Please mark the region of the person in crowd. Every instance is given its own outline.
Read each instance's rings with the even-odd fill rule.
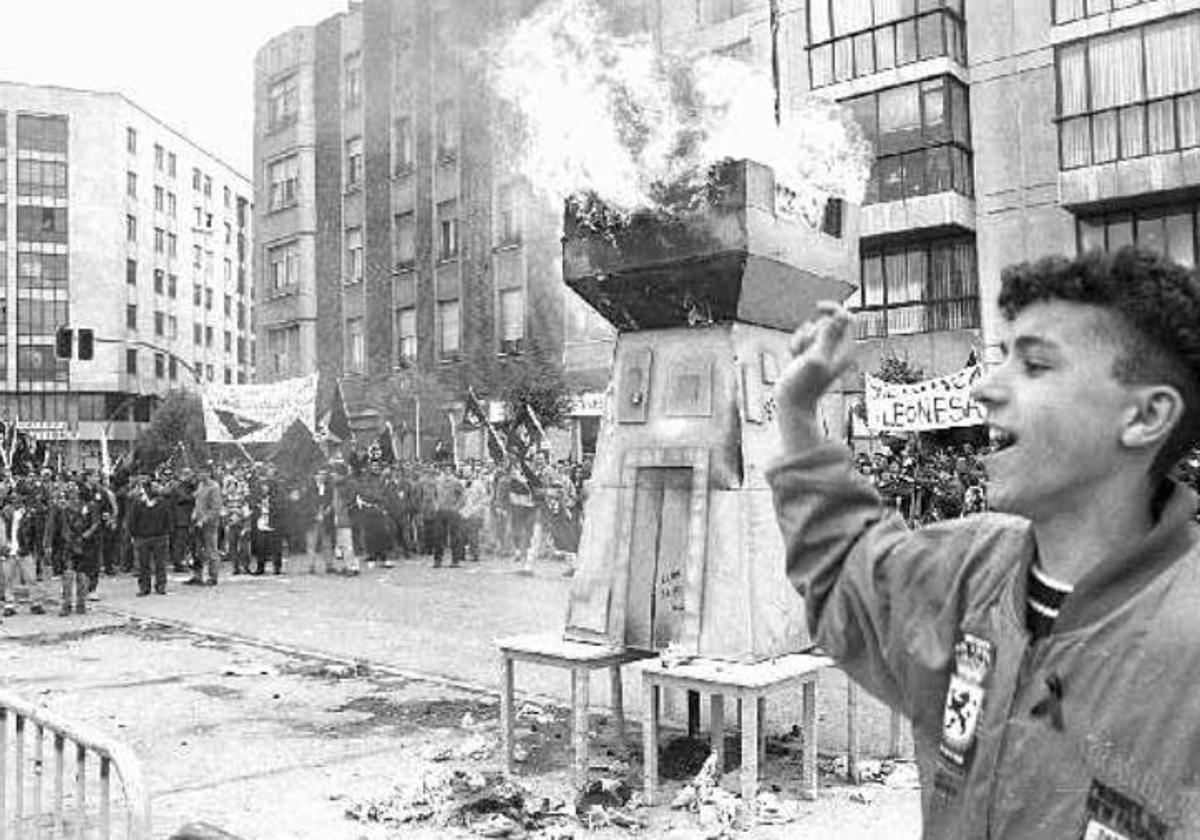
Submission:
[[[518,463],[514,460],[509,466],[505,479],[505,485],[507,489],[507,500],[512,539],[514,561],[528,560],[534,533],[534,524],[537,513],[536,502],[531,484]]]
[[[461,509],[464,493],[462,482],[458,479],[452,462],[442,463],[441,473],[434,478],[435,530],[431,547],[432,551],[434,569],[442,566],[445,549],[449,549],[451,557],[451,566],[459,567],[464,559],[463,527]]]
[[[480,562],[481,543],[492,495],[492,488],[481,470],[467,470],[464,477],[465,487],[461,511],[463,532],[464,552],[473,562]]]
[[[18,587],[26,588],[31,614],[44,614],[46,597],[41,583],[37,576],[35,559],[41,548],[35,541],[44,535],[36,529],[29,514],[34,505],[36,482],[22,480],[8,492],[0,509],[0,600],[3,604],[2,614],[7,618],[16,614],[16,591]]]
[[[281,575],[283,570],[283,547],[285,515],[282,492],[273,475],[264,473],[250,497],[251,516],[253,521],[252,538],[255,566],[252,575],[263,576],[267,563],[271,565],[274,575]]]
[[[140,476],[133,481],[127,524],[132,543],[137,572],[138,596],[149,596],[152,590],[158,594],[167,594],[167,560],[174,520],[170,494],[157,482],[151,483],[146,476]]]
[[[101,524],[96,506],[82,502],[78,484],[72,481],[64,484],[59,501],[53,506],[44,537],[46,548],[58,550],[62,565],[62,590],[60,614],[66,616],[73,612],[85,614],[90,577],[97,572],[99,559],[95,543]]]
[[[194,565],[196,555],[193,531],[193,516],[195,505],[196,484],[191,470],[184,468],[177,478],[172,470],[166,469],[163,473],[163,481],[167,483],[173,515],[173,527],[171,539],[171,560],[173,571],[180,574],[189,570],[189,564]]]
[[[1003,359],[972,390],[986,410],[993,450],[984,457],[991,512],[914,529],[880,503],[878,491],[851,470],[844,448],[823,439],[819,399],[849,366],[855,332],[850,314],[834,304],[792,338],[792,356],[775,387],[782,452],[767,473],[786,547],[787,574],[802,596],[813,638],[855,681],[912,719],[921,777],[924,838],[1145,837],[1194,836],[1199,823],[1200,728],[1188,675],[1200,671],[1200,533],[1193,526],[1197,496],[1168,477],[1200,437],[1200,282],[1195,274],[1150,252],[1127,248],[1018,265],[1005,271],[998,300],[1004,323]]]
[[[212,465],[208,464],[199,471],[199,482],[195,491],[192,519],[192,524],[198,534],[199,550],[193,566],[193,576],[184,584],[191,585],[206,585],[214,586],[218,584],[220,556],[218,549],[218,532],[223,505],[220,486],[214,478]]]

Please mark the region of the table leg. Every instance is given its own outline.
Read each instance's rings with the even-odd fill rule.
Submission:
[[[507,654],[501,653],[500,695],[500,722],[502,745],[502,754],[506,773],[511,774],[515,773],[514,766],[514,662]]]
[[[802,766],[802,797],[809,800],[817,800],[817,770],[818,748],[817,712],[816,707],[817,679],[815,674],[804,682],[802,688],[802,729],[803,743]]]
[[[749,805],[756,796],[759,774],[759,765],[758,742],[760,724],[759,715],[759,698],[751,696],[743,703],[742,714],[742,753],[741,790],[744,804]]]
[[[687,735],[689,740],[695,740],[699,737],[700,721],[700,695],[698,691],[690,690],[687,693]]]
[[[849,781],[853,784],[859,784],[861,780],[860,768],[859,723],[859,693],[857,685],[852,678],[847,677],[847,768]]]
[[[619,664],[610,668],[610,694],[615,716],[615,723],[618,739],[623,744],[626,739],[626,731],[623,707],[623,688],[621,670]]]
[[[655,790],[658,779],[658,743],[660,687],[656,684],[650,684],[643,678],[643,701],[644,707],[643,734],[644,799],[647,805],[653,805],[655,801]]]
[[[766,738],[767,701],[765,696],[757,698],[757,717],[759,724],[759,730],[757,742],[758,756],[759,767],[765,767],[766,753],[765,747]]]
[[[585,668],[572,668],[572,688],[574,719],[573,733],[574,747],[574,772],[576,785],[581,789],[586,784],[589,758],[588,734],[589,730],[588,716],[589,698],[589,670]]]
[[[710,696],[711,737],[712,743],[712,749],[715,753],[718,773],[723,773],[725,768],[724,701],[724,695],[715,693]]]

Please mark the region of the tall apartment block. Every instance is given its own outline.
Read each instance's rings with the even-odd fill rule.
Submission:
[[[494,392],[495,383],[521,365],[566,366],[574,390],[602,389],[612,353],[607,327],[561,283],[560,208],[533,201],[526,184],[502,153],[495,121],[498,111],[470,58],[479,44],[534,4],[521,0],[367,0],[312,26],[296,27],[270,40],[255,57],[255,168],[260,379],[267,382],[320,370],[324,389],[340,378],[352,418],[365,411],[364,383],[419,374],[437,378],[452,395],[472,386],[480,393]],[[424,450],[447,431],[445,405],[423,405]],[[396,419],[412,431],[417,417],[407,413]]]
[[[872,371],[883,353],[895,353],[935,376],[961,368],[974,350],[994,359],[1000,317],[995,303],[1004,266],[1028,259],[1137,242],[1194,266],[1200,201],[1200,3],[1195,0],[775,0],[661,0],[656,17],[666,46],[725,52],[776,70],[785,120],[799,98],[812,93],[847,104],[875,148],[875,163],[861,218],[861,270],[852,304],[859,311],[859,367]]]
[[[242,383],[252,379],[254,354],[252,291],[248,278],[251,249],[250,182],[234,169],[119,94],[1,82],[0,87],[0,410],[40,436],[72,442],[66,449],[72,462],[95,463],[102,432],[113,442],[132,441],[158,401],[169,389],[193,387],[195,382]],[[55,334],[58,326],[92,329],[96,353],[91,361],[56,359]]]

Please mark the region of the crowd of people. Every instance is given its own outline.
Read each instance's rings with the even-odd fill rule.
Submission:
[[[455,463],[452,459],[384,463],[359,452],[310,472],[290,473],[274,464],[243,459],[189,466],[166,463],[151,472],[130,474],[114,482],[88,471],[57,474],[48,469],[0,484],[0,609],[6,618],[16,612],[19,594],[33,613],[45,613],[52,579],[61,586],[60,614],[85,613],[103,575],[135,574],[140,597],[167,593],[168,572],[189,573],[184,585],[217,586],[226,567],[232,575],[282,574],[286,569],[304,573],[358,574],[363,563],[391,566],[395,558],[427,557],[434,567],[457,566],[490,554],[531,563],[539,554],[562,557],[576,553],[581,529],[585,465],[552,460],[540,450],[525,465],[516,461]]]
[[[884,447],[873,454],[860,453],[855,459],[859,472],[871,479],[885,503],[899,511],[907,522],[914,527],[987,510],[986,475],[974,446],[968,443],[957,446],[921,446],[914,442],[906,442],[894,448]]]

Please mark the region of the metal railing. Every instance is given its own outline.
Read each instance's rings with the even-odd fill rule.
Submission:
[[[150,840],[150,800],[138,760],[126,746],[5,691],[0,691],[0,840],[57,840],[61,838],[100,838],[104,840],[122,836],[131,840]],[[121,793],[114,802],[114,774]],[[114,826],[123,821],[124,831]]]

